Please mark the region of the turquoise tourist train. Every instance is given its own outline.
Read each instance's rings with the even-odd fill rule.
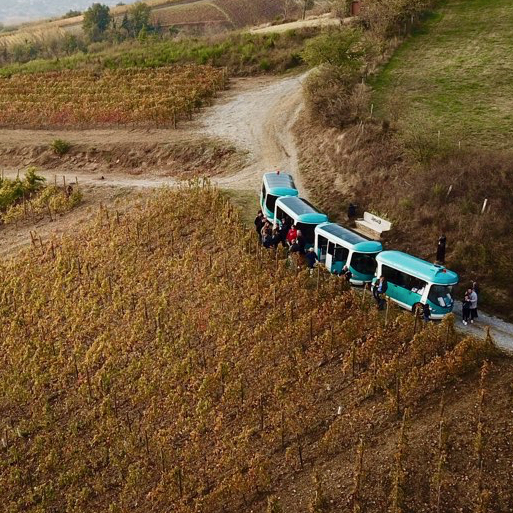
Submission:
[[[308,202],[302,198],[291,196],[279,198],[275,204],[274,219],[276,224],[281,224],[282,219],[287,219],[300,230],[306,242],[306,249],[315,245],[315,228],[320,224],[329,222],[328,216],[320,212]]]
[[[299,195],[298,191],[295,186],[293,178],[290,174],[278,172],[270,172],[265,174],[264,173],[262,188],[260,196],[260,205],[265,217],[271,221],[274,221],[274,214],[276,201],[279,197],[290,196],[294,197]]]
[[[320,262],[332,273],[340,274],[345,265],[352,273],[351,283],[355,285],[362,285],[373,280],[377,266],[376,257],[383,249],[381,242],[368,239],[354,232],[335,223],[326,223],[315,227],[315,249]]]
[[[415,311],[423,305],[429,304],[432,319],[440,319],[453,310],[454,302],[452,296],[453,288],[459,281],[459,276],[454,272],[449,270],[442,266],[431,263],[399,251],[383,251],[377,255],[376,281],[383,275],[389,284],[385,295],[407,310]]]

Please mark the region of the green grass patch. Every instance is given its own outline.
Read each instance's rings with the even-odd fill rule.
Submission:
[[[378,115],[398,119],[401,126],[410,128],[421,124],[432,130],[435,139],[441,131],[441,137],[455,143],[461,142],[462,146],[482,146],[492,148],[508,148],[513,134],[513,21],[513,2],[509,0],[447,0],[436,13],[428,18],[421,28],[400,47],[387,65],[373,81],[374,91],[373,101]]]

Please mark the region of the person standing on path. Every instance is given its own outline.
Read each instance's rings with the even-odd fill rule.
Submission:
[[[388,285],[386,278],[383,276],[381,276],[378,282],[375,283],[373,293],[375,299],[377,304],[378,310],[383,310],[386,303],[385,295],[387,291]]]
[[[470,300],[470,296],[473,290],[469,288],[465,293],[464,298],[462,302],[462,321],[464,325],[467,325],[470,320],[470,306],[471,302]]]
[[[438,263],[443,265],[445,263],[446,245],[446,237],[443,233],[438,240],[437,252],[436,256],[436,260]]]
[[[470,321],[473,325],[474,321],[474,320],[478,318],[477,305],[478,307],[478,296],[475,290],[472,289],[469,296],[470,302]]]

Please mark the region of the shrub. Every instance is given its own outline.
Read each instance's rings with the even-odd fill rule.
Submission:
[[[54,153],[60,156],[62,156],[69,152],[69,149],[70,151],[72,145],[68,142],[61,139],[57,139],[52,142],[50,146]]]
[[[262,59],[259,65],[261,70],[266,71],[268,71],[271,67],[271,65],[268,59]]]
[[[302,53],[303,58],[309,66],[313,67],[325,64],[338,67],[351,74],[361,68],[366,51],[363,41],[361,31],[357,29],[342,29],[327,32],[316,37],[310,40],[305,44],[305,48]]]
[[[357,73],[343,73],[338,67],[326,65],[311,73],[305,83],[305,92],[306,104],[311,116],[320,119],[325,125],[333,127],[342,128],[348,125],[357,119],[359,110],[355,101],[355,86],[357,85],[359,76]]]

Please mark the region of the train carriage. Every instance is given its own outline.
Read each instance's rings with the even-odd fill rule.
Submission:
[[[440,319],[453,310],[454,303],[453,296],[453,289],[459,281],[459,276],[454,272],[449,270],[442,266],[428,262],[408,254],[398,251],[383,251],[376,256],[377,263],[376,280],[381,276],[385,277],[388,283],[386,295],[395,302],[405,309],[413,311],[425,304],[429,305],[432,319]]]
[[[276,202],[274,216],[275,224],[281,224],[284,218],[296,226],[301,232],[306,242],[306,248],[313,247],[315,243],[315,229],[318,225],[329,222],[328,216],[320,212],[307,201],[298,197],[289,196],[279,198]]]
[[[299,194],[295,186],[293,178],[290,174],[277,172],[272,172],[264,174],[263,179],[262,188],[260,196],[260,205],[264,214],[270,221],[274,221],[275,204],[278,198],[285,196],[297,197]]]
[[[361,285],[372,281],[377,267],[376,257],[383,249],[382,244],[377,241],[370,240],[354,232],[335,223],[328,223],[315,227],[315,249],[320,262],[332,273],[340,274],[345,265],[352,273],[351,283],[355,285]]]

